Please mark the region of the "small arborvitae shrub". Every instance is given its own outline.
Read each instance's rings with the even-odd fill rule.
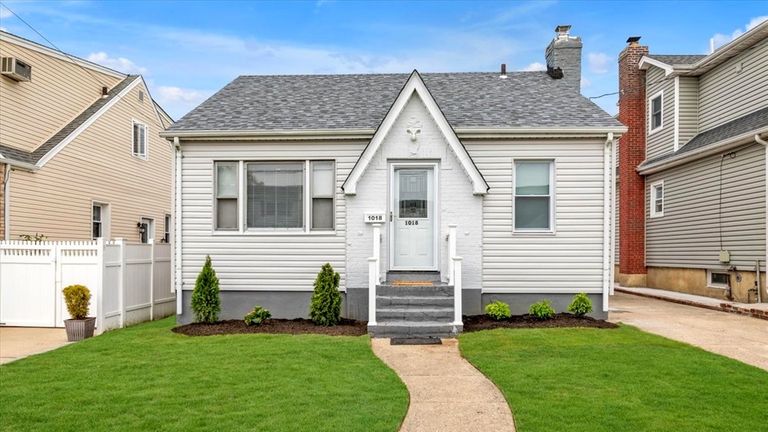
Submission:
[[[310,314],[312,321],[316,324],[326,326],[331,326],[336,324],[340,321],[341,305],[341,295],[338,288],[340,280],[340,276],[329,263],[323,265],[314,282],[314,290],[310,307]]]
[[[253,310],[244,317],[244,321],[246,325],[259,325],[271,317],[271,313],[266,309],[260,306],[256,305]]]
[[[495,320],[501,320],[506,319],[511,317],[511,313],[510,308],[508,304],[498,300],[496,300],[486,305],[485,310],[486,314],[491,318]]]
[[[575,295],[572,301],[567,308],[569,312],[575,315],[575,316],[582,317],[588,313],[592,312],[593,308],[592,303],[587,294],[583,293],[579,293]]]
[[[205,263],[195,282],[195,287],[192,296],[192,308],[197,322],[210,323],[215,323],[218,319],[218,315],[221,309],[219,293],[220,293],[219,285],[219,281],[212,266],[210,256],[207,256]]]
[[[64,296],[67,309],[72,319],[77,320],[81,320],[87,317],[89,310],[89,303],[91,296],[89,289],[82,285],[71,285],[64,288],[62,292]]]
[[[529,309],[529,314],[539,319],[550,319],[555,316],[555,311],[552,306],[549,300],[542,300],[531,305]]]

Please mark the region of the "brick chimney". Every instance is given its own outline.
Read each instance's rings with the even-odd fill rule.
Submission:
[[[549,74],[554,78],[561,78],[566,82],[570,83],[575,88],[577,92],[580,92],[581,76],[581,65],[582,43],[580,38],[570,35],[571,25],[560,25],[555,28],[555,36],[546,49],[545,54],[546,61]],[[562,72],[562,77],[557,70],[559,68]]]
[[[645,108],[646,72],[638,67],[641,58],[649,53],[648,47],[639,44],[640,37],[631,37],[627,40],[628,44],[619,56],[619,121],[628,127],[628,131],[619,139],[619,208],[620,224],[619,239],[620,259],[618,281],[626,286],[647,286],[645,259],[645,178],[637,173],[636,168],[645,159],[646,149],[646,119]]]

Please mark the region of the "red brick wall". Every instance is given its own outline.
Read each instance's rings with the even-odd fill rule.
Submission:
[[[621,274],[645,274],[645,180],[636,172],[636,168],[645,158],[646,139],[645,90],[645,70],[638,69],[638,63],[643,56],[648,54],[648,47],[635,43],[627,46],[619,56],[619,121],[628,127],[628,131],[620,138],[619,151],[619,176],[621,180],[619,190],[620,195],[619,206],[620,227],[619,238],[620,258],[619,269]]]

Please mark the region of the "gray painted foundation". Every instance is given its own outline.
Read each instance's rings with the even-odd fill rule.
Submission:
[[[308,318],[312,292],[269,291],[220,291],[222,306],[220,320],[241,319],[257,305],[267,308],[275,318]],[[485,305],[495,300],[500,300],[509,304],[513,315],[527,314],[530,304],[547,298],[551,302],[557,312],[564,312],[575,294],[552,294],[548,293],[536,294],[522,293],[482,294],[480,289],[463,289],[462,294],[463,315],[476,315],[484,313]],[[346,293],[342,292],[342,316],[349,318],[364,321],[368,319],[368,288],[347,288]],[[177,316],[177,323],[186,324],[194,321],[190,306],[192,291],[184,290],[183,295],[183,313]],[[602,311],[602,294],[589,294],[594,310],[589,316],[600,319],[607,319],[607,313]]]

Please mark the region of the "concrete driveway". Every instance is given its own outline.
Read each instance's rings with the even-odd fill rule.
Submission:
[[[732,358],[768,371],[768,321],[755,318],[674,303],[618,292],[610,298],[609,321],[626,323],[652,333],[700,347],[706,350]]]
[[[28,356],[41,353],[55,349],[68,344],[65,329],[61,328],[32,328],[10,327],[0,327],[0,364],[4,364]]]

